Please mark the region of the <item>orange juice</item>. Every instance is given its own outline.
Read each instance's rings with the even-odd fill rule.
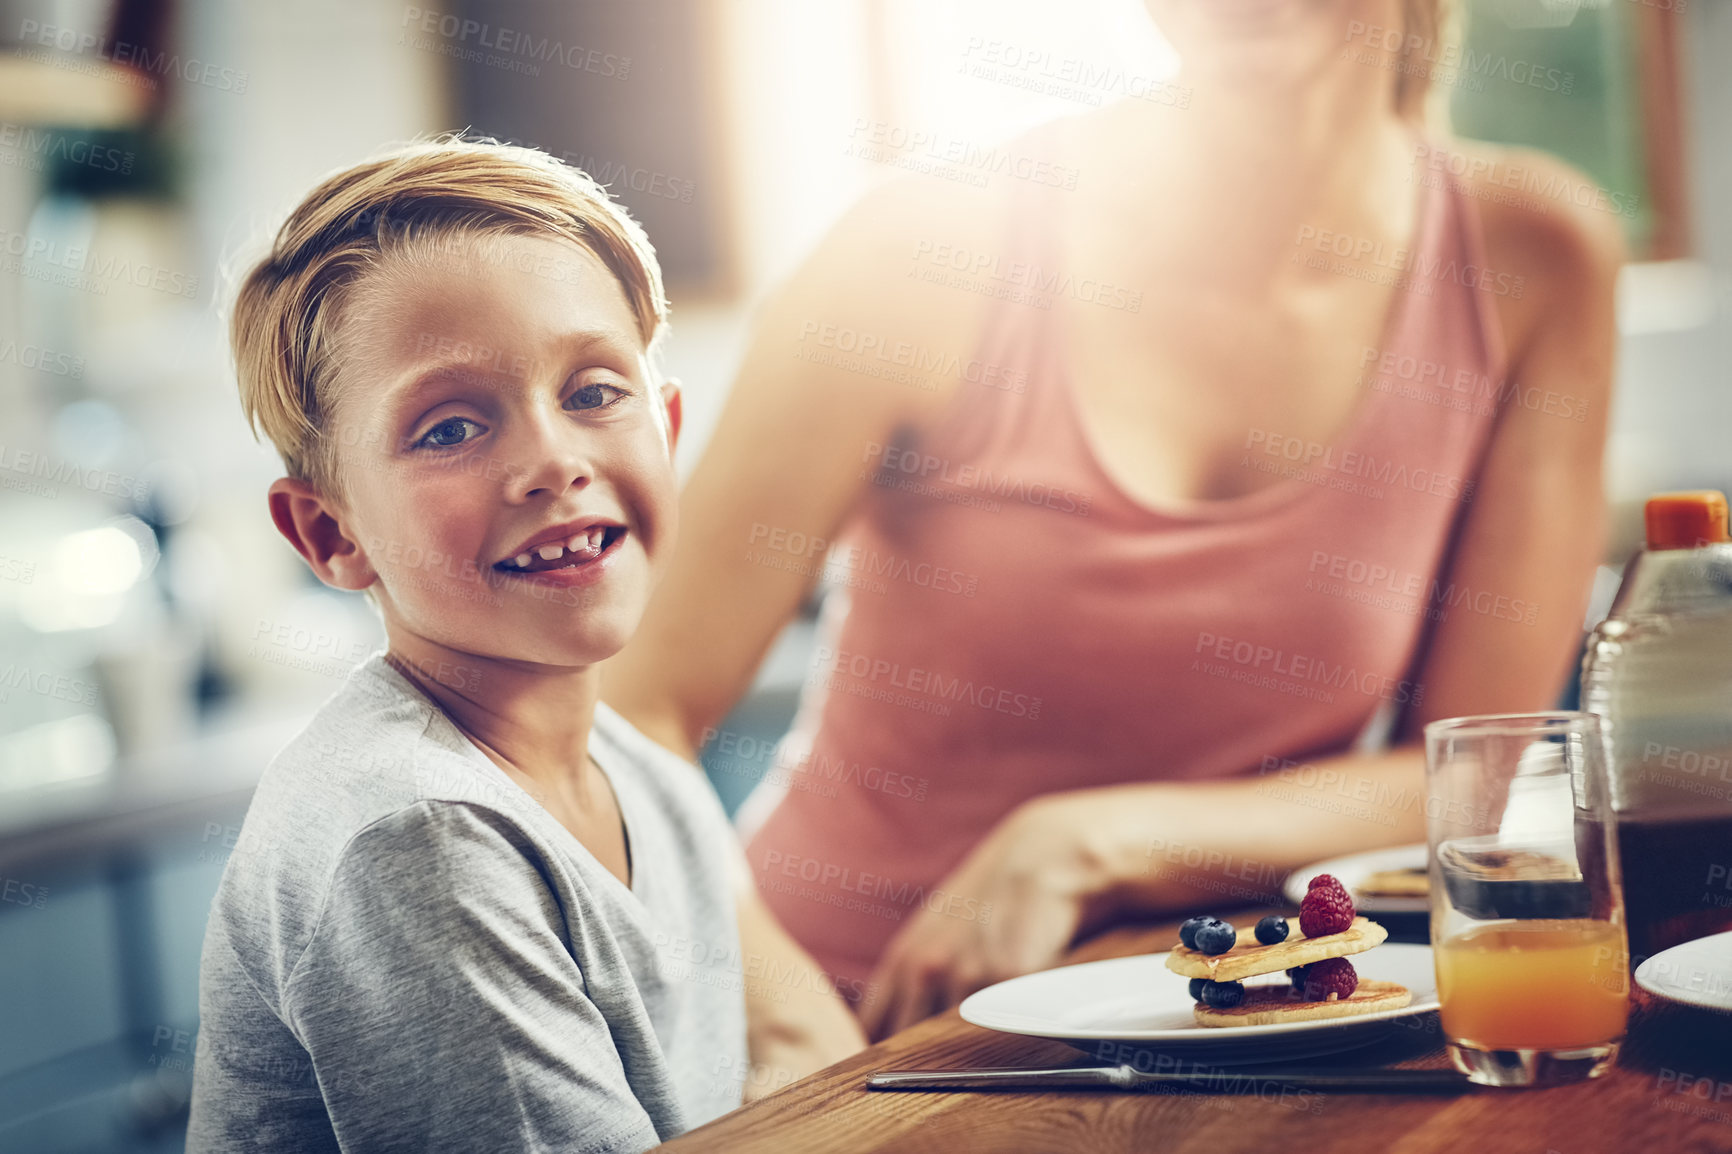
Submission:
[[[1620,1038],[1625,1032],[1628,1001],[1627,950],[1622,927],[1601,921],[1535,919],[1484,924],[1447,939],[1435,949],[1442,1026],[1447,1037],[1485,1049],[1565,1049],[1595,1045]]]

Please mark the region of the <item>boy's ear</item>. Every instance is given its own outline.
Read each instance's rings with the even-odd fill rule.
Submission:
[[[351,591],[365,590],[377,580],[377,575],[359,544],[348,536],[331,503],[307,482],[285,476],[272,483],[267,494],[272,519],[279,531],[304,558],[316,576],[327,585]]]
[[[668,421],[670,454],[676,448],[683,417],[683,396],[678,378],[671,378],[660,388]]]

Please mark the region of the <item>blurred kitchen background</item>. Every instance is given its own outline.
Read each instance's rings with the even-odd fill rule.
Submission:
[[[991,148],[1029,125],[1184,78],[1137,0],[450,0],[409,5],[392,0],[0,0],[0,1151],[179,1150],[197,1021],[195,977],[205,914],[254,780],[271,755],[381,635],[364,600],[318,586],[269,524],[263,495],[279,461],[245,433],[227,360],[222,311],[227,279],[288,207],[323,174],[418,133],[460,128],[540,146],[595,174],[645,223],[666,267],[675,314],[667,367],[684,381],[689,415],[681,468],[690,469],[723,402],[754,302],[864,189],[889,178],[994,181]],[[1634,258],[1620,283],[1621,348],[1607,490],[1617,529],[1600,583],[1607,597],[1636,538],[1640,499],[1659,487],[1732,487],[1732,389],[1732,0],[1473,0],[1451,33],[1480,55],[1569,74],[1559,91],[1521,82],[1508,68],[1439,74],[1433,109],[1463,134],[1556,150],[1602,183],[1627,230]],[[790,628],[727,729],[748,738],[705,765],[730,810],[752,786],[792,713],[810,639],[810,624]]]

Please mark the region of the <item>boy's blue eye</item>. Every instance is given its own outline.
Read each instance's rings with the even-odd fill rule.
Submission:
[[[459,446],[471,438],[465,433],[469,427],[478,430],[482,427],[468,418],[452,417],[440,422],[427,431],[418,443],[437,448]]]
[[[628,395],[625,390],[613,385],[598,383],[594,383],[578,387],[568,398],[566,408],[580,410],[593,410],[607,407]]]

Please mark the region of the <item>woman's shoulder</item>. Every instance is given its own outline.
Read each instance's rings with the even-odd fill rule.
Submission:
[[[970,186],[917,174],[899,174],[866,191],[839,216],[784,287],[784,296],[794,296],[844,316],[871,318],[912,330],[923,324],[942,328],[966,307],[966,294],[949,291],[920,274],[926,269],[952,269],[989,256],[1004,232],[1007,201],[1003,188]]]
[[[863,440],[881,439],[889,427],[925,425],[946,411],[957,384],[953,376],[933,375],[929,387],[909,388],[897,378],[910,365],[968,359],[971,339],[981,330],[992,298],[979,290],[996,262],[1006,262],[1008,192],[995,181],[983,189],[919,174],[899,174],[865,192],[837,218],[800,263],[767,296],[755,319],[753,352],[759,354],[750,376],[741,377],[740,393],[760,409],[768,407],[849,432]]]
[[[1551,154],[1532,148],[1456,139],[1447,146],[1452,153],[1466,158],[1466,165],[1450,164],[1458,179],[1479,206],[1488,245],[1513,261],[1545,260],[1547,268],[1568,272],[1597,267],[1615,269],[1623,254],[1623,221],[1634,205],[1625,195],[1605,190],[1592,177]]]
[[[1003,136],[937,140],[931,148],[937,159],[919,171],[903,171],[880,182],[861,195],[841,217],[832,237],[889,235],[913,240],[934,239],[984,246],[1002,242],[1011,212],[1020,204],[1029,208],[1046,193],[1075,190],[1077,180],[1076,154],[1110,123],[1098,112],[1042,121]],[[933,229],[942,230],[943,238],[927,238]]]
[[[1548,153],[1528,148],[1457,139],[1432,150],[1429,162],[1450,172],[1479,214],[1487,266],[1523,288],[1499,300],[1512,364],[1551,326],[1570,326],[1598,313],[1593,304],[1609,299],[1624,252],[1622,222],[1631,202],[1600,187],[1590,176]]]
[[[950,335],[978,302],[980,294],[957,290],[951,278],[920,275],[926,271],[982,276],[1012,261],[1017,232],[1050,224],[1055,197],[1072,195],[1079,182],[1078,158],[1112,123],[1105,113],[1098,110],[1044,121],[1000,137],[946,139],[932,145],[938,157],[918,172],[899,172],[862,193],[839,217],[791,280],[788,291],[810,300],[814,291],[829,303],[850,311],[893,310],[911,326],[923,325]]]

